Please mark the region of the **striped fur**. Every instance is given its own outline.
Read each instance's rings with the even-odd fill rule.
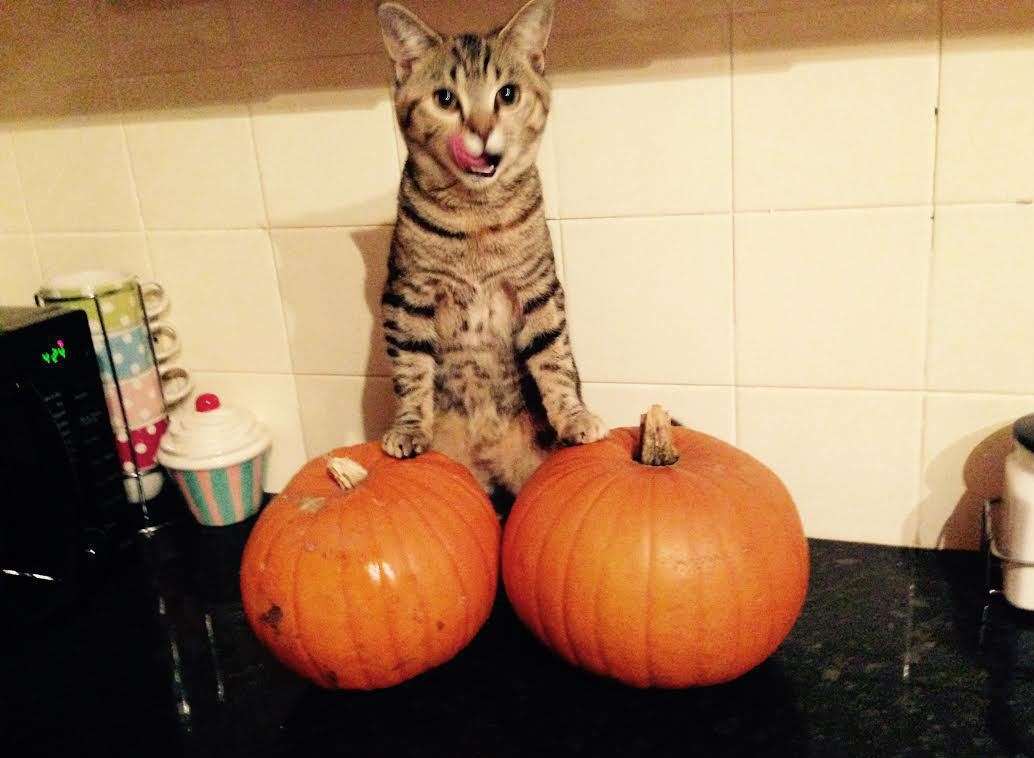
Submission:
[[[532,0],[501,30],[485,35],[439,36],[401,6],[386,3],[378,8],[386,45],[395,67],[394,105],[409,152],[399,191],[399,213],[391,247],[382,305],[387,351],[393,363],[397,413],[382,442],[387,453],[403,458],[434,447],[468,466],[488,490],[500,485],[516,493],[556,441],[574,445],[603,437],[606,428],[583,404],[565,317],[564,292],[557,278],[535,159],[550,106],[549,88],[543,76],[543,53],[552,16],[552,0]],[[461,133],[499,161],[493,176],[474,175],[460,168],[450,152],[449,139]],[[519,94],[511,104],[500,99],[503,85],[515,85]],[[435,93],[445,88],[456,95],[451,107],[443,107]]]

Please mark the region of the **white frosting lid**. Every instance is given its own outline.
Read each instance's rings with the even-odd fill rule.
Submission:
[[[232,406],[224,406],[214,394],[203,394],[197,398],[194,411],[174,416],[161,440],[157,459],[162,465],[172,469],[189,470],[203,470],[232,466],[256,457],[267,450],[271,444],[271,434],[248,410]]]

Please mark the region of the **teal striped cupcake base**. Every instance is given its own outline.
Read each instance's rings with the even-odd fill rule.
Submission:
[[[233,466],[204,470],[170,470],[184,496],[193,515],[202,525],[223,526],[240,522],[255,514],[260,508],[262,497],[262,485],[269,452],[265,452],[259,456]]]

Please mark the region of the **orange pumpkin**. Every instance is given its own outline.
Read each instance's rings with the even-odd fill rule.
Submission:
[[[435,452],[409,460],[398,460],[385,454],[376,442],[336,450],[305,465],[261,514],[245,548],[240,574],[244,611],[257,636],[288,668],[326,688],[375,689],[394,685],[451,659],[472,640],[489,615],[495,597],[500,535],[499,522],[485,494],[466,468]]]
[[[511,512],[503,537],[503,577],[505,589],[519,617],[540,640],[570,663],[638,687],[680,687],[715,684],[734,679],[766,660],[786,637],[800,613],[806,592],[809,568],[807,544],[796,508],[778,477],[748,454],[707,435],[676,427],[658,405],[645,416],[642,428],[615,429],[601,442],[565,449],[548,458],[524,487]]]

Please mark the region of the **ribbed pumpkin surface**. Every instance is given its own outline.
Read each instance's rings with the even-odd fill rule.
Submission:
[[[496,590],[500,529],[496,516],[481,488],[465,468],[442,455],[429,452],[410,460],[398,460],[385,454],[376,442],[336,450],[305,465],[260,516],[244,552],[240,577],[245,614],[258,637],[288,668],[326,688],[373,689],[391,686],[451,659],[471,641],[490,613]],[[368,470],[367,477],[352,490],[343,490],[327,472],[327,460],[333,457],[350,458]]]
[[[778,477],[748,454],[709,436],[678,427],[671,430],[680,459],[669,466],[648,466],[634,461],[641,431],[630,428],[615,430],[603,441],[558,452],[546,461],[522,490],[507,523],[503,540],[503,577],[506,591],[520,618],[542,641],[570,663],[639,687],[679,687],[714,684],[734,679],[764,661],[786,637],[800,613],[806,592],[809,567],[807,545],[796,508]]]

